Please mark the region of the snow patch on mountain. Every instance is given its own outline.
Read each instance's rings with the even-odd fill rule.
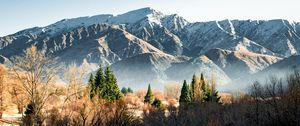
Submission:
[[[100,15],[92,16],[82,17],[70,19],[64,19],[58,22],[48,26],[47,26],[42,29],[45,29],[51,33],[52,34],[56,33],[61,30],[70,30],[81,26],[86,27],[91,25],[100,23],[105,22],[110,18],[113,16],[111,15],[107,14],[109,15]]]
[[[177,33],[177,32],[181,32],[184,28],[185,26],[189,24],[189,22],[182,17],[176,14],[172,14],[174,15],[169,15],[164,17],[160,20],[162,20],[162,25],[171,31]]]
[[[115,16],[109,20],[110,23],[125,24],[132,24],[144,19],[147,18],[149,22],[153,23],[160,24],[160,20],[159,19],[164,16],[164,14],[160,12],[155,10],[148,7],[146,8],[144,8],[128,12],[124,14],[122,14]]]
[[[297,54],[297,52],[295,48],[292,44],[290,40],[287,40],[287,43],[289,50],[287,50],[286,55],[293,55]]]

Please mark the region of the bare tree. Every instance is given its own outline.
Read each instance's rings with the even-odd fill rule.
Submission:
[[[4,67],[4,66],[1,65],[0,68],[0,119],[2,119],[2,116],[4,111],[6,107],[4,101],[5,103],[5,93],[6,87],[4,83],[4,79],[5,77],[6,71]]]
[[[12,83],[8,84],[10,85],[9,91],[8,89],[11,98],[11,102],[17,106],[18,112],[18,113],[23,115],[24,111],[24,109],[26,105],[28,102],[28,97],[26,97],[26,93],[25,92],[22,88],[18,83]]]
[[[296,71],[287,77],[287,81],[281,81],[283,80],[278,78],[272,77],[266,81],[263,85],[257,82],[253,86],[250,91],[251,95],[251,99],[249,103],[249,113],[248,111],[249,116],[249,120],[251,124],[260,125],[300,125],[300,98],[299,100],[300,94],[300,75],[298,71]],[[250,103],[254,103],[253,105]]]
[[[286,94],[284,98],[282,99],[284,103],[285,109],[283,117],[287,118],[286,119],[286,121],[290,122],[291,125],[300,125],[300,72],[297,70],[295,70],[293,74],[288,77],[287,82],[288,83],[287,88]]]
[[[30,103],[29,103],[32,108],[31,109],[30,120],[33,126],[34,125],[39,125],[43,124],[44,120],[43,110],[46,100],[56,91],[52,91],[49,89],[49,85],[53,84],[54,80],[54,78],[56,75],[57,70],[55,66],[56,63],[54,59],[47,57],[44,51],[38,51],[36,47],[32,46],[26,50],[22,56],[18,56],[13,59],[12,60],[12,70],[19,82],[21,82],[23,90],[25,91]]]
[[[86,73],[86,71],[82,68],[84,67],[78,67],[74,64],[72,64],[68,66],[64,73],[64,80],[66,83],[66,88],[65,86],[66,92],[66,96],[64,99],[62,108],[62,112],[63,112],[65,117],[70,118],[73,116],[74,112],[74,111],[67,110],[69,109],[67,108],[71,106],[69,105],[76,104],[80,101],[80,98],[84,98],[87,91],[87,89],[84,85],[84,77]],[[76,108],[74,109],[78,109],[80,108]]]
[[[6,75],[7,75],[6,78],[7,78],[5,82],[6,82],[6,85],[10,85],[7,88],[8,94],[10,98],[10,103],[16,105],[18,110],[18,114],[22,114],[23,116],[25,106],[28,102],[28,98],[25,91],[24,92],[23,87],[22,85],[16,77],[13,73],[14,72],[8,71]]]
[[[67,83],[67,97],[69,101],[71,97],[72,98],[75,98],[72,100],[76,100],[80,94],[81,93],[86,89],[84,87],[83,89],[85,82],[84,83],[84,78],[86,74],[86,73],[85,69],[82,67],[77,67],[75,63],[74,63],[70,65],[69,65],[65,71],[64,76],[64,78]]]
[[[180,95],[180,91],[181,89],[180,85],[174,82],[175,83],[170,83],[165,85],[164,88],[164,92],[168,99],[169,98],[173,98],[178,100]]]

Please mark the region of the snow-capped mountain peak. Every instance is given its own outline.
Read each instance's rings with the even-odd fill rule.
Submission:
[[[164,14],[151,8],[147,7],[145,8],[144,8],[132,11],[122,14],[115,16],[109,20],[110,23],[114,23],[129,24],[135,23],[139,21],[144,19],[148,19],[151,22],[155,23],[160,24],[160,18],[164,16]]]
[[[107,14],[103,15],[89,16],[76,18],[68,19],[64,19],[55,23],[50,25],[43,28],[42,27],[42,32],[46,32],[47,30],[50,34],[54,34],[58,32],[64,31],[71,30],[78,27],[86,27],[95,24],[107,22],[107,20],[113,17],[113,15]]]
[[[171,14],[173,15],[168,15],[163,18],[162,21],[162,25],[166,27],[172,31],[177,32],[182,30],[185,26],[189,24],[189,22],[182,17],[176,14]]]
[[[143,8],[127,12],[128,13],[120,14],[115,16],[111,14],[105,14],[92,16],[88,16],[68,19],[64,19],[57,22],[53,24],[43,27],[37,27],[34,29],[29,29],[25,32],[36,35],[43,33],[53,35],[71,30],[78,27],[86,27],[90,26],[94,24],[104,23],[115,24],[122,24],[133,25],[138,22],[140,22],[139,24],[143,27],[149,27],[160,26],[160,27],[164,26],[168,28],[181,29],[183,29],[184,26],[188,24],[188,20],[187,22],[183,17],[181,17],[176,14],[170,15],[166,15],[161,12],[148,7],[144,8]]]

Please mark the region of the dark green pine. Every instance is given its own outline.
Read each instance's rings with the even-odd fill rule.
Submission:
[[[186,81],[185,79],[181,90],[180,101],[179,99],[180,104],[185,103],[190,103],[191,101],[190,93],[188,83],[187,85]]]
[[[154,100],[154,96],[152,92],[150,84],[149,83],[147,92],[144,98],[144,102],[150,104],[152,104]]]

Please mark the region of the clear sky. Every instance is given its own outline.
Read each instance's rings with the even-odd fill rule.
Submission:
[[[191,22],[200,21],[231,19],[264,19],[262,20],[271,19],[287,19],[296,21],[300,21],[300,0],[0,0],[0,36],[11,34],[23,29],[38,26],[45,26],[65,18],[71,18],[83,16],[89,16],[101,14],[115,14],[113,15],[124,13],[128,11],[146,7],[150,7],[166,14],[172,14],[176,13],[182,16]]]

